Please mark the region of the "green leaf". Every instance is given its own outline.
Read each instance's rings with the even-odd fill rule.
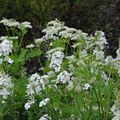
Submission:
[[[30,58],[36,57],[41,55],[42,53],[42,51],[40,49],[36,48],[33,49],[28,51],[28,52],[25,59],[28,60]]]

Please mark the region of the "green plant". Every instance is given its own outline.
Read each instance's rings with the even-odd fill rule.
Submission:
[[[119,92],[116,98],[117,91],[119,91],[120,77],[120,70],[119,63],[120,51],[118,48],[117,54],[117,58],[113,58],[110,56],[105,57],[104,48],[107,43],[104,33],[101,31],[97,31],[93,34],[89,36],[88,34],[74,28],[70,28],[66,26],[61,22],[57,19],[54,21],[50,21],[47,26],[43,31],[45,35],[39,39],[35,39],[34,44],[27,45],[25,49],[22,45],[24,38],[24,36],[29,28],[33,28],[29,22],[24,22],[20,23],[12,19],[4,19],[0,21],[5,25],[7,30],[12,36],[11,38],[8,33],[6,37],[1,37],[0,50],[0,56],[1,62],[0,66],[1,70],[0,75],[0,101],[1,105],[0,116],[1,119],[10,120],[26,119],[33,120],[44,120],[42,119],[51,120],[49,119],[55,120],[59,119],[60,120],[80,120],[107,120],[116,118],[119,118]],[[40,70],[42,70],[42,73],[36,72],[31,75],[26,74],[24,65],[28,59],[41,56],[42,51],[41,49],[44,43],[47,48],[43,50],[45,53],[46,58],[45,63],[45,67],[40,61]],[[17,38],[18,40],[14,39]]]

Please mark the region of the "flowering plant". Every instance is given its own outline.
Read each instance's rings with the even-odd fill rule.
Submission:
[[[102,120],[102,119],[106,120],[111,119],[116,120],[120,119],[119,112],[120,105],[119,97],[119,93],[116,98],[117,91],[119,91],[120,77],[120,60],[120,50],[118,49],[116,58],[112,58],[112,56],[106,56],[104,50],[108,44],[103,31],[96,31],[95,34],[89,35],[80,30],[74,28],[70,28],[64,25],[64,23],[57,20],[49,22],[46,28],[42,31],[46,34],[41,38],[34,39],[34,43],[26,46],[26,49],[23,45],[24,35],[27,33],[28,29],[33,28],[29,22],[24,22],[20,23],[12,19],[4,19],[0,21],[5,25],[8,32],[7,36],[0,38],[0,66],[1,70],[0,75],[0,100],[2,109],[0,112],[0,117],[6,120],[20,119],[39,120],[67,120],[65,119],[72,120]],[[36,57],[41,57],[41,52],[45,57],[44,64],[40,62],[39,70],[34,73],[30,75],[26,71],[25,63],[30,59]],[[44,44],[45,48],[41,49]]]

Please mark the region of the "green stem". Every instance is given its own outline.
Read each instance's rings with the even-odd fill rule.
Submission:
[[[102,117],[101,112],[101,105],[96,91],[94,87],[93,86],[93,91],[96,97],[99,110],[99,112],[100,120],[102,120],[101,115]]]
[[[0,120],[3,120],[3,116],[4,116],[3,110],[2,99],[0,101],[1,102],[0,107]]]

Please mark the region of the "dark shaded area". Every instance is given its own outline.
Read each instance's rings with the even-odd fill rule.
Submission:
[[[72,27],[83,30],[85,32],[89,33],[89,34],[93,33],[97,30],[101,30],[105,32],[109,45],[109,48],[106,48],[106,53],[107,55],[111,55],[116,58],[116,51],[118,48],[118,41],[120,37],[120,0],[0,0],[0,20],[3,17],[9,18],[13,18],[19,21],[29,21],[32,23],[33,29],[29,30],[27,35],[25,36],[25,40],[23,46],[25,46],[28,44],[33,42],[33,39],[41,37],[43,35],[42,30],[46,26],[47,22],[48,22],[57,18],[62,21],[64,21],[67,26]],[[36,71],[39,65],[39,61],[35,59],[28,60],[26,65],[28,69],[27,73],[32,73]],[[5,31],[4,27],[0,24],[0,35],[5,35]],[[41,62],[44,63],[45,59],[42,57],[40,57]]]
[[[109,44],[109,48],[106,49],[107,55],[112,55],[114,58],[116,55],[116,51],[118,48],[119,43],[118,42],[120,35],[120,0],[85,0],[80,2],[82,3],[80,4],[75,4],[75,2],[71,1],[73,2],[70,6],[71,8],[69,12],[63,17],[63,21],[66,21],[66,24],[69,26],[81,29],[86,32],[90,33],[94,33],[94,31],[99,30],[101,30],[105,32],[106,36],[107,39]]]
[[[9,18],[14,18],[20,21],[24,21],[26,20],[32,22],[33,28],[29,33],[27,36],[27,40],[31,40],[38,37],[42,36],[41,30],[44,28],[47,22],[56,18],[57,18],[65,22],[67,26],[72,27],[74,27],[83,30],[84,32],[93,33],[97,30],[101,30],[105,32],[106,33],[106,37],[109,43],[110,48],[108,49],[107,50],[107,54],[111,54],[115,57],[116,56],[115,52],[118,47],[118,40],[120,36],[120,0],[26,0],[13,0],[15,1],[9,0],[0,0],[0,8],[1,6],[0,13],[0,18],[4,17]],[[1,28],[0,29],[0,35],[4,33],[3,27]]]

